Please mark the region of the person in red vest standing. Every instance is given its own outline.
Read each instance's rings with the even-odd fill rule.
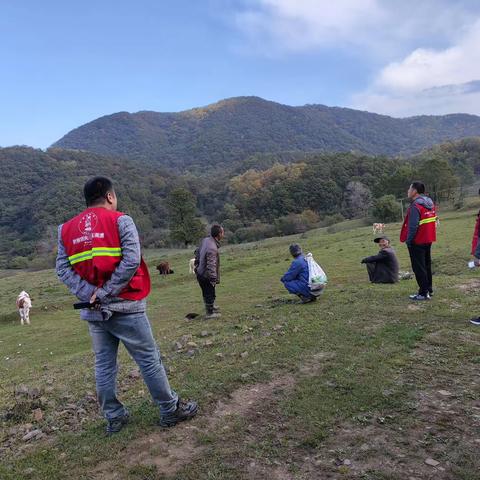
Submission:
[[[480,210],[478,211],[475,226],[474,233],[472,238],[471,253],[474,258],[474,265],[480,268],[480,244],[479,240],[480,234]],[[475,325],[480,325],[480,317],[475,317],[470,320],[471,323]],[[478,192],[480,196],[480,188]]]
[[[410,185],[407,195],[411,202],[406,214],[404,222],[401,229],[400,237],[400,241],[406,243],[408,248],[412,267],[419,288],[418,293],[410,295],[410,300],[421,301],[429,300],[433,296],[431,262],[431,244],[436,241],[436,222],[437,218],[433,201],[425,194],[425,187],[422,182],[416,181]]]
[[[471,248],[471,255],[475,257],[474,261],[475,260],[478,260],[479,257],[476,256],[476,253],[479,242],[480,230],[480,210],[479,210],[476,217],[476,221],[475,225],[474,232],[472,239]],[[480,195],[480,190],[479,188],[478,194]]]
[[[150,278],[147,266],[141,256],[140,242],[135,224],[129,216],[117,211],[117,198],[110,178],[96,176],[88,180],[83,188],[87,209],[58,227],[58,253],[56,263],[56,271],[59,278],[80,301],[89,304],[81,312],[81,318],[87,321],[95,355],[95,370],[97,397],[103,413],[107,421],[107,434],[111,435],[120,431],[129,419],[129,412],[118,399],[116,393],[117,355],[120,340],[138,365],[144,380],[154,401],[160,409],[160,426],[169,427],[196,415],[198,407],[194,401],[183,402],[170,387],[157,344],[154,339],[149,321],[146,314],[146,299],[150,291]]]

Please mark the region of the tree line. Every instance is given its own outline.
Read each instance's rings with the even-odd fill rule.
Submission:
[[[0,148],[0,232],[2,239],[0,250],[0,266],[11,268],[40,267],[51,264],[56,249],[56,226],[83,209],[82,186],[88,177],[99,174],[110,176],[114,181],[120,201],[119,208],[134,217],[145,247],[189,246],[195,244],[206,231],[206,224],[219,221],[225,227],[227,241],[236,243],[256,240],[270,236],[297,233],[319,226],[327,226],[343,220],[371,215],[376,221],[398,221],[401,214],[399,199],[403,199],[411,179],[420,179],[425,182],[429,193],[437,203],[453,201],[460,207],[462,199],[458,190],[473,183],[480,172],[480,139],[473,138],[439,145],[410,158],[394,158],[383,156],[370,156],[353,153],[316,153],[288,152],[254,155],[225,169],[217,169],[205,175],[189,173],[178,175],[158,167],[147,167],[132,160],[107,157],[85,152],[60,149],[38,150],[26,147]]]

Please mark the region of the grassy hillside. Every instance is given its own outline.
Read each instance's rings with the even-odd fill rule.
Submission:
[[[94,398],[93,358],[86,326],[71,308],[73,299],[50,271],[17,274],[0,279],[0,411],[13,414],[2,419],[0,479],[72,479],[311,479],[338,478],[361,479],[477,479],[480,466],[478,454],[480,329],[466,321],[478,312],[479,272],[467,270],[469,243],[477,206],[469,210],[443,214],[433,255],[435,297],[430,303],[412,304],[406,297],[416,289],[413,279],[389,286],[369,285],[361,258],[376,251],[370,227],[356,228],[352,222],[296,237],[276,238],[253,244],[226,247],[222,255],[223,275],[217,298],[223,312],[222,319],[185,321],[184,314],[201,310],[200,291],[188,270],[189,252],[162,252],[177,273],[164,279],[154,275],[148,312],[174,387],[184,396],[198,399],[202,408],[196,420],[164,432],[153,425],[158,415],[124,348],[121,353],[118,391],[133,413],[131,424],[119,435],[109,439],[103,437],[103,422],[98,416]],[[298,240],[326,269],[330,283],[324,295],[316,304],[299,305],[284,291],[278,279],[289,265],[288,244]],[[24,288],[34,297],[31,327],[20,327],[14,309],[15,296]],[[386,229],[394,241],[403,271],[409,267],[405,247],[396,241],[399,224],[389,224]],[[21,384],[36,398],[12,397],[13,386]],[[22,436],[38,427],[47,436],[23,442]],[[150,252],[147,259],[152,266],[161,257],[159,252]],[[196,343],[177,350],[174,341]]]
[[[255,97],[234,97],[214,104],[177,113],[166,113],[143,111],[135,113],[121,112],[99,118],[77,128],[68,133],[52,146],[63,148],[85,150],[104,155],[127,157],[180,170],[201,170],[220,166],[227,167],[256,153],[289,151],[310,152],[314,151],[339,152],[358,151],[365,154],[384,155],[412,154],[438,143],[467,137],[480,135],[480,118],[472,115],[459,114],[440,116],[423,116],[400,119],[361,111],[317,105],[294,107],[280,104]]]

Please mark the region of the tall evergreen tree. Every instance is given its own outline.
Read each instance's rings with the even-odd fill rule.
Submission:
[[[185,247],[198,241],[204,233],[205,229],[200,219],[196,214],[196,198],[192,193],[184,188],[176,188],[170,192],[167,198],[167,205],[169,217],[170,236],[173,242],[183,243]]]
[[[432,156],[432,157],[423,162],[419,170],[419,175],[425,183],[428,193],[436,203],[444,200],[449,200],[453,198],[456,189],[460,183],[458,178],[454,173],[453,169],[445,159]]]

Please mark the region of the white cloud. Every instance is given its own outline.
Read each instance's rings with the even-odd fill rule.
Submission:
[[[293,52],[307,50],[313,48],[331,46],[339,42],[350,41],[353,31],[358,38],[377,22],[382,21],[384,14],[378,0],[338,0],[334,1],[316,0],[257,0],[250,3],[250,8],[237,14],[236,20],[237,26],[247,34],[252,42],[265,53],[267,50]]]
[[[480,3],[476,0],[322,0],[243,0],[244,10],[236,14],[236,25],[249,39],[247,47],[253,55],[294,55],[300,52],[318,53],[320,62],[322,52],[348,51],[360,61],[368,65],[371,71],[377,70],[368,87],[352,96],[351,107],[397,116],[462,112],[480,114],[480,93],[477,82],[480,77]]]
[[[478,47],[480,42],[480,21],[477,21],[463,38],[457,44],[443,50],[421,49],[415,50],[402,61],[389,64],[382,71],[377,81],[380,86],[385,86],[389,88],[409,89],[428,88],[439,85],[439,80],[444,84],[464,83],[476,78],[480,78],[480,51]]]
[[[254,53],[272,54],[293,53],[334,48],[355,49],[365,55],[386,55],[399,52],[404,52],[421,38],[429,45],[435,44],[439,39],[444,41],[456,37],[464,26],[470,23],[472,9],[479,10],[478,5],[471,6],[468,0],[452,2],[452,0],[406,0],[400,1],[368,0],[245,0],[246,7],[235,15],[237,27],[247,35]]]
[[[294,55],[300,52],[318,53],[320,62],[322,52],[348,51],[372,70],[377,70],[368,87],[352,96],[351,107],[397,116],[462,112],[480,114],[480,93],[477,82],[480,77],[480,3],[476,0],[330,0],[243,0],[244,10],[236,14],[236,24],[248,38],[249,52],[255,55]]]
[[[333,41],[351,36],[352,29],[360,27],[364,22],[371,23],[381,16],[381,10],[376,0],[338,0],[334,2],[328,1],[302,0],[295,2],[287,0],[262,0],[265,11],[256,18],[269,21],[266,17],[270,14],[272,23],[270,27],[272,34],[277,29],[280,37],[285,31],[290,33],[289,40],[298,40],[300,44],[308,45],[321,43],[326,40],[332,42],[331,35],[335,37]],[[294,39],[292,33],[301,38]]]
[[[416,49],[400,61],[387,64],[378,74],[369,88],[353,97],[352,107],[398,116],[404,116],[420,114],[440,114],[462,112],[480,114],[480,48],[480,20],[477,20],[455,43],[443,49]]]

